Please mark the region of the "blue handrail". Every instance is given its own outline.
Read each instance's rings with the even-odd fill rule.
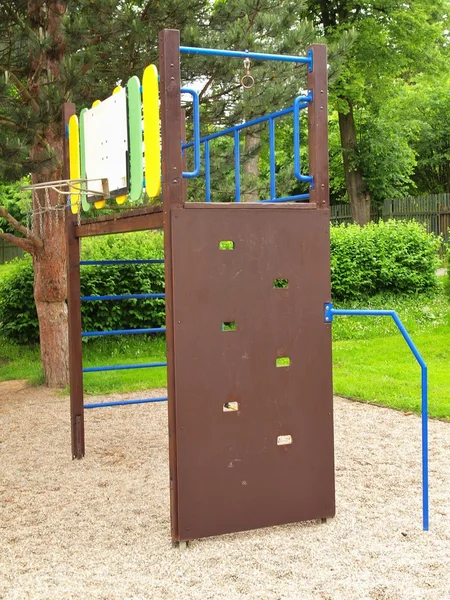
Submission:
[[[294,101],[293,109],[294,113],[293,117],[294,123],[294,131],[293,135],[294,139],[294,174],[297,179],[303,182],[309,182],[311,188],[314,188],[312,175],[301,175],[300,154],[300,110],[303,106],[303,102],[312,102],[312,92],[310,92],[306,97],[297,97]]]
[[[397,314],[394,310],[370,310],[348,309],[334,309],[332,303],[326,303],[324,308],[325,312],[324,317],[326,322],[332,323],[334,315],[357,316],[388,316],[393,319],[421,368],[421,377],[422,399],[421,407],[422,417],[422,488],[423,530],[429,531],[429,492],[428,469],[428,385],[427,366]]]
[[[192,143],[194,147],[194,170],[190,172],[183,172],[182,175],[185,178],[196,178],[200,173],[200,125],[199,102],[199,97],[197,92],[190,88],[181,88],[180,92],[191,95],[193,100],[193,110],[194,140]],[[182,148],[183,150],[186,146],[182,144]]]

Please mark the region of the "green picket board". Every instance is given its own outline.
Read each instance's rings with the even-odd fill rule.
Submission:
[[[129,198],[133,203],[141,199],[143,188],[143,158],[142,117],[141,88],[139,78],[134,76],[127,82],[128,123],[129,145],[130,185]]]

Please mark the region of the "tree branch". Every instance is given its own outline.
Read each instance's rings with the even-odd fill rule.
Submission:
[[[29,92],[12,71],[8,71],[1,65],[0,68],[3,72],[7,71],[9,76],[13,81],[18,90],[22,96],[22,98],[28,102],[33,108],[34,112],[39,113],[40,109],[38,104],[35,99],[31,96]]]
[[[29,240],[22,238],[20,238],[12,234],[8,233],[0,232],[0,239],[2,239],[13,244],[14,245],[21,248],[30,254],[34,255],[36,251],[35,245]]]
[[[26,237],[33,246],[43,247],[43,243],[42,240],[26,227],[19,223],[4,207],[0,206],[0,217],[5,218],[12,227],[17,231]],[[12,235],[10,234],[3,234],[6,235]],[[15,239],[21,239],[20,237]]]

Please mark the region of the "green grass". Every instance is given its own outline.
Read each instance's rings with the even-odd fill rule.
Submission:
[[[406,411],[420,412],[421,392],[420,368],[392,319],[388,317],[350,317],[336,316],[333,325],[333,370],[334,390],[336,394],[369,402],[377,403]],[[448,296],[441,291],[432,297],[420,296],[402,298],[385,296],[374,298],[369,302],[340,305],[339,308],[383,308],[396,310],[427,365],[429,378],[429,415],[441,418],[450,418],[450,397],[449,374],[450,350],[450,304]]]
[[[333,324],[334,390],[336,394],[369,402],[378,403],[405,411],[420,412],[420,368],[391,318],[358,317],[347,317],[337,316]],[[387,296],[376,297],[368,301],[336,306],[340,308],[386,308],[396,310],[413,339],[428,366],[429,378],[429,414],[435,417],[450,419],[450,387],[449,383],[450,345],[450,297],[441,290],[434,296],[391,297]],[[165,340],[161,337],[145,338],[138,335],[119,338],[102,338],[83,344],[84,366],[114,365],[165,361]],[[84,386],[86,395],[136,391],[166,386],[166,368],[148,368],[84,374]],[[39,384],[43,381],[38,347],[26,347],[13,345],[0,338],[0,380],[27,379],[34,384]]]

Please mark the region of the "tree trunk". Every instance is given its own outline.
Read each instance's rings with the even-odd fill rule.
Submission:
[[[260,131],[255,131],[247,130],[245,138],[245,161],[243,166],[244,180],[244,190],[242,194],[242,202],[256,202],[260,200],[258,187],[259,181],[259,165],[260,143]]]
[[[66,299],[67,296],[65,198],[53,190],[38,190],[33,193],[33,231],[41,238],[43,245],[35,251],[33,256],[34,272],[34,294],[39,322],[42,365],[46,384],[50,387],[65,387],[68,383],[68,325]],[[44,2],[28,0],[28,16],[38,39],[43,40],[46,34],[51,37],[52,44],[49,48],[33,46],[30,51],[29,58],[30,77],[28,83],[28,88],[39,112],[47,101],[47,86],[55,85],[60,75],[60,67],[64,56],[65,44],[62,20],[66,10],[66,2],[59,0]],[[63,149],[63,130],[59,112],[44,126],[31,151],[31,158],[37,164],[42,164],[42,168],[32,176],[33,183],[62,179]]]
[[[65,387],[68,383],[68,318],[66,300],[67,294],[65,201],[55,190],[42,191],[34,192],[34,231],[39,234],[44,243],[42,247],[35,252],[33,260],[34,266],[34,293],[39,323],[41,358],[46,384],[50,387]],[[33,176],[33,181],[55,180],[61,178],[61,168],[50,174]],[[51,144],[57,155],[62,156],[62,140],[52,139]]]
[[[357,142],[353,111],[351,105],[348,114],[339,113],[339,121],[341,144],[342,148],[345,178],[347,192],[351,208],[352,217],[354,222],[363,225],[367,224],[370,220],[370,193],[364,180],[362,172],[358,164],[357,156],[356,152],[357,148]]]

